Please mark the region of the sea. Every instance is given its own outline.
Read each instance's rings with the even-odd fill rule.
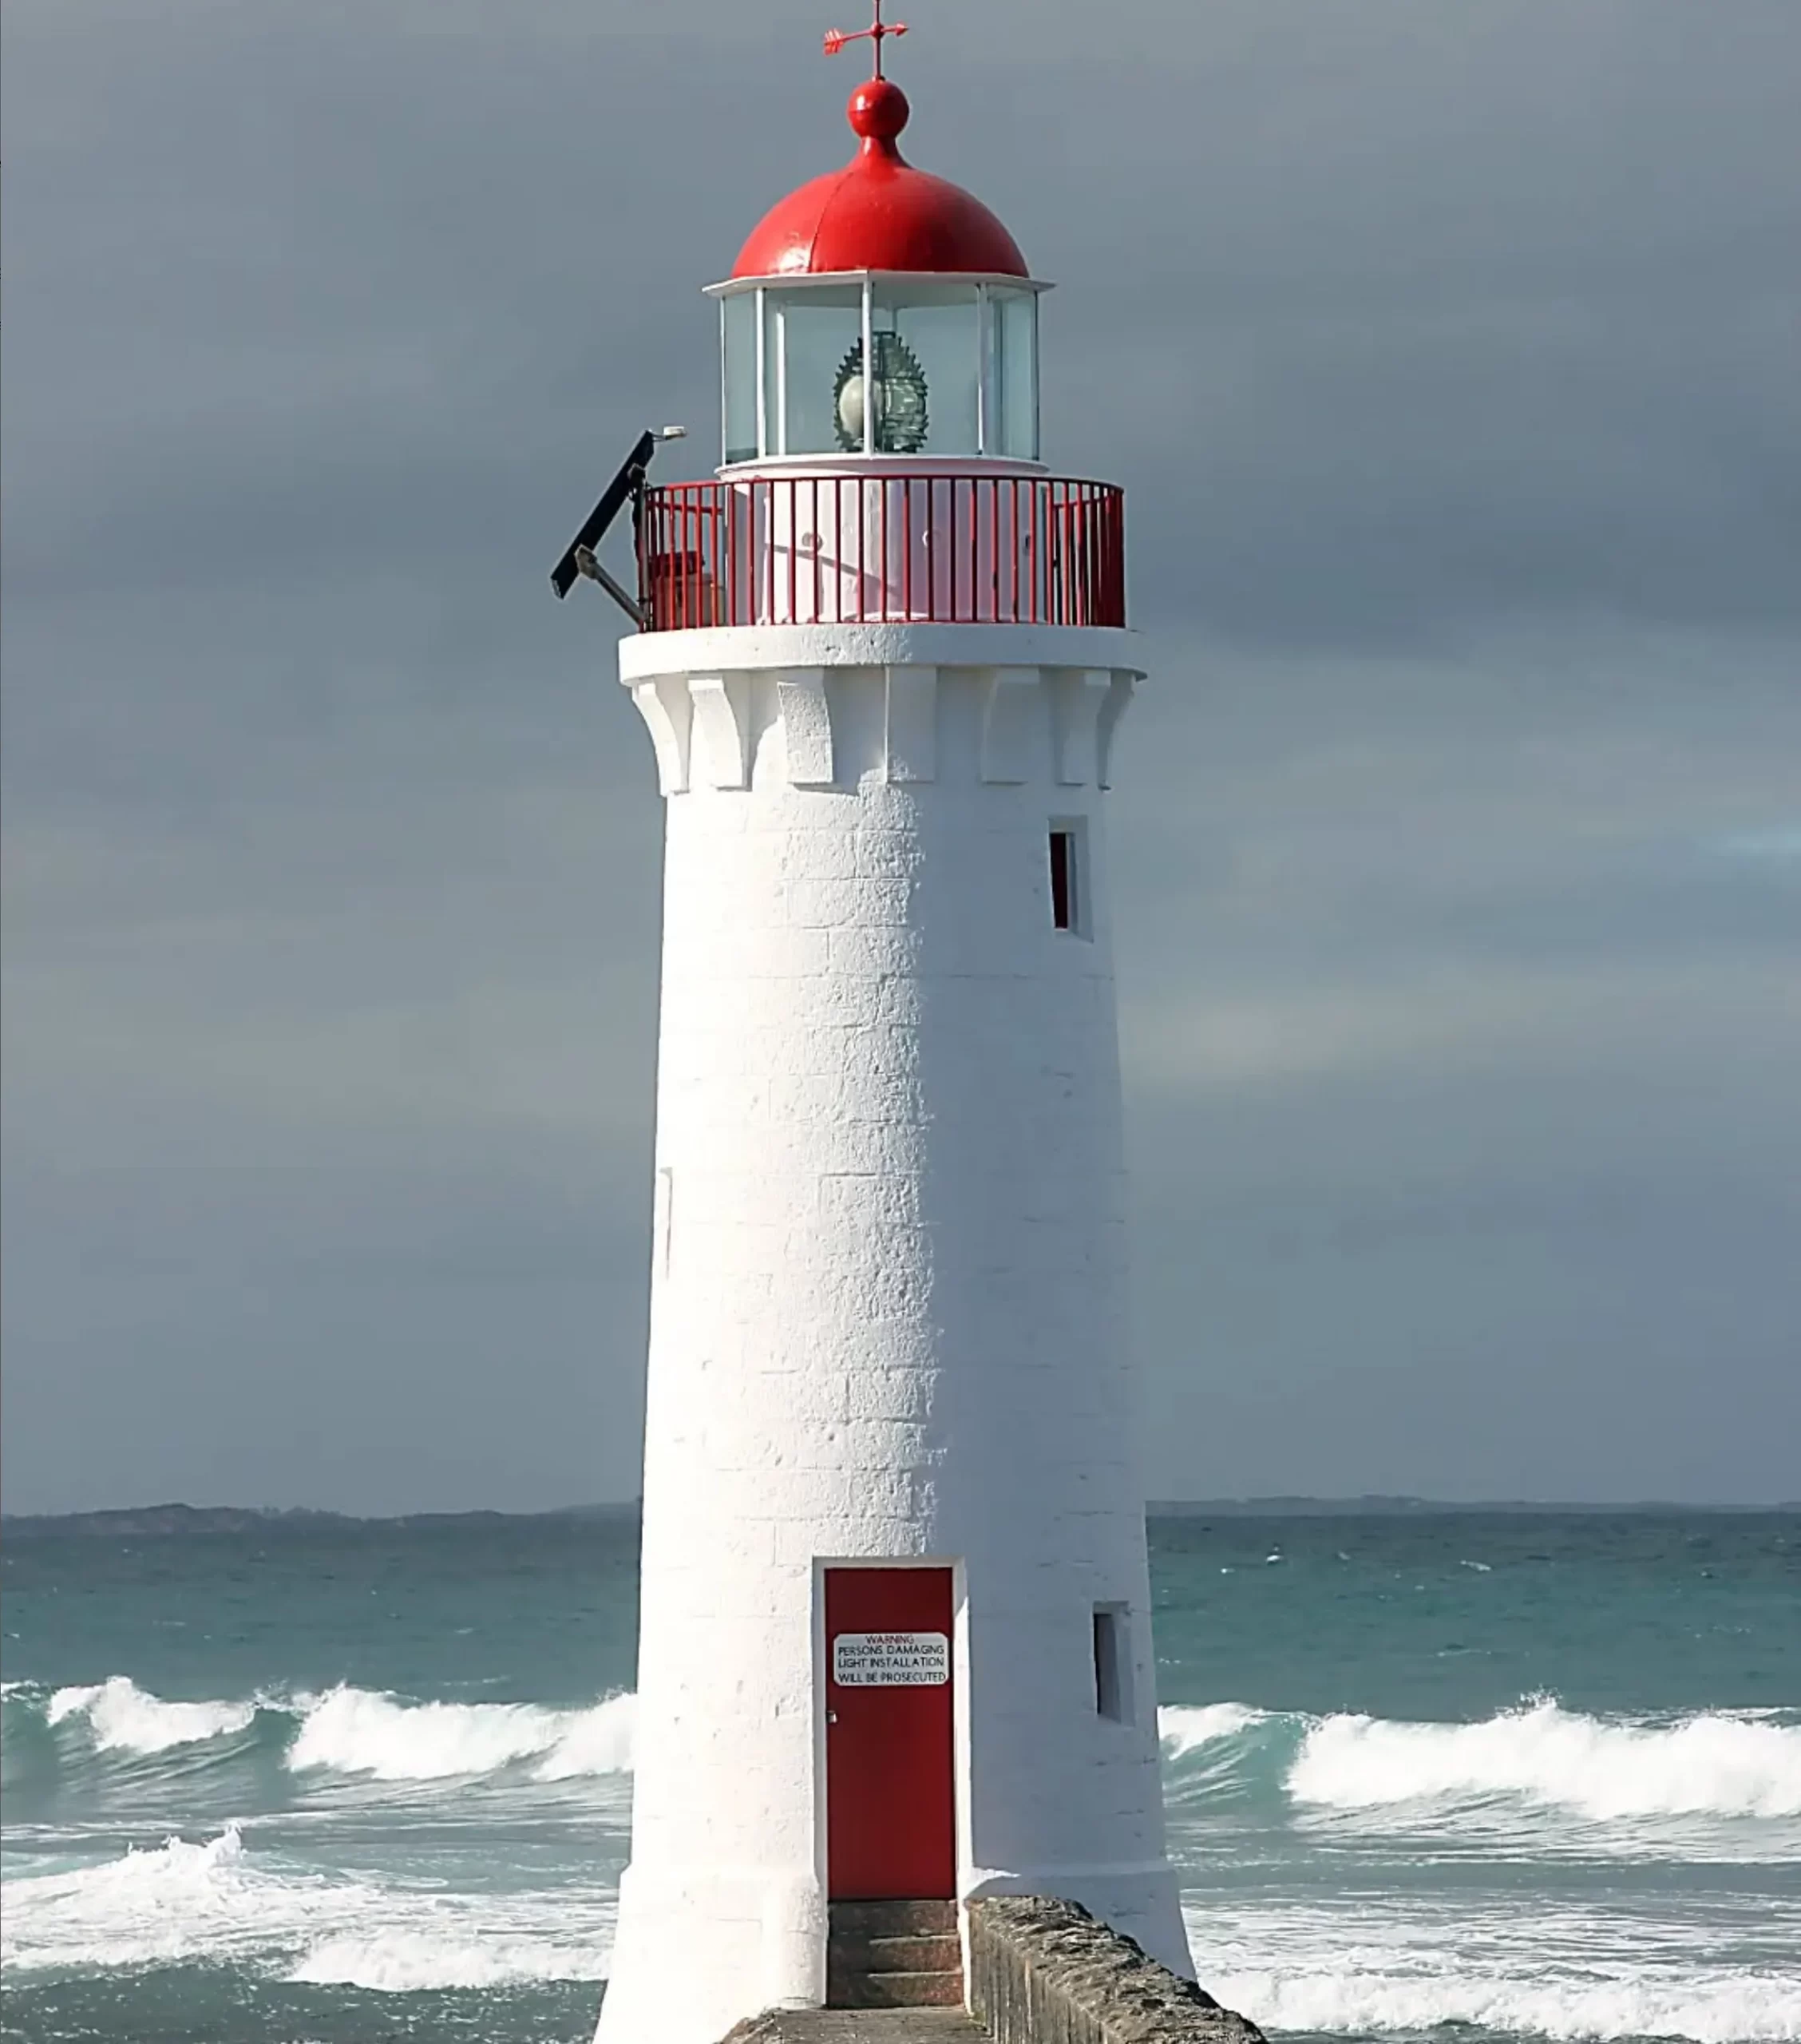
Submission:
[[[1152,1521],[1152,1568],[1170,1838],[1202,1982],[1279,2039],[1801,2040],[1801,1514],[1398,1511],[1253,1515],[1205,1510]],[[630,1520],[574,1516],[374,1523],[271,1520],[236,1531],[153,1537],[38,1531],[4,1543],[0,2035],[22,2044],[370,2044],[371,2039],[587,2044],[603,1994],[629,1831],[637,1531]]]

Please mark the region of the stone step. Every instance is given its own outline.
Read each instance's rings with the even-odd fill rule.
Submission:
[[[961,1940],[956,1931],[865,1935],[834,1929],[829,1943],[830,1964],[845,1970],[909,1972],[960,1970],[963,1962]]]
[[[947,1899],[884,1899],[867,1901],[836,1901],[830,1904],[827,1992],[828,2005],[842,2009],[959,2008],[964,2002],[963,1957],[956,1903]]]
[[[828,2006],[841,2009],[961,2008],[965,1997],[961,1967],[956,1969],[926,1971],[828,1972]]]
[[[953,1899],[882,1899],[868,1900],[833,1900],[829,1906],[830,1930],[834,1939],[842,1931],[853,1936],[895,1935],[938,1932],[955,1933],[958,1929],[957,1906]]]

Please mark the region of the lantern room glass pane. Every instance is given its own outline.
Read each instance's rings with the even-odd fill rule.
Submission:
[[[978,395],[980,373],[978,292],[973,285],[908,285],[901,287],[877,284],[872,293],[872,342],[877,398],[874,452],[891,454],[965,456],[978,454]]]
[[[837,428],[837,387],[841,375],[860,352],[862,334],[862,293],[859,286],[766,291],[765,357],[766,422],[771,453],[779,454],[830,454],[843,451]]]
[[[758,456],[757,406],[757,295],[748,291],[728,295],[721,299],[723,391],[723,461],[728,464],[755,459]]]
[[[1039,458],[1037,381],[1037,294],[992,287],[989,293],[990,406],[989,452],[1011,458],[1035,461]]]

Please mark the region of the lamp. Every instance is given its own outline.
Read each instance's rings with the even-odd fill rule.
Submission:
[[[928,390],[920,361],[897,332],[878,331],[871,335],[873,360],[873,447],[878,453],[912,454],[923,450],[928,433]],[[866,406],[862,342],[859,341],[847,354],[838,370],[834,389],[834,426],[839,446],[845,452],[862,452],[865,446]]]

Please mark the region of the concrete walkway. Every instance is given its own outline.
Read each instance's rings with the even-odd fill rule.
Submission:
[[[769,2011],[734,2029],[727,2044],[989,2044],[989,2034],[960,2009],[920,2008],[894,2010],[823,2009]]]

